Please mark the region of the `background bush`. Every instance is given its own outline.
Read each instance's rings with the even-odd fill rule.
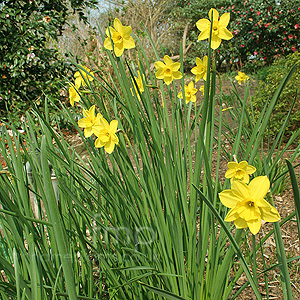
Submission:
[[[252,0],[240,1],[218,0],[203,1],[181,0],[176,0],[170,12],[172,16],[172,21],[179,30],[188,20],[193,25],[189,33],[188,42],[194,45],[188,53],[188,60],[193,62],[194,57],[200,55],[203,51],[203,47],[207,47],[207,42],[197,42],[197,38],[200,32],[194,24],[201,18],[208,18],[208,12],[211,7],[215,7],[221,15],[226,12],[230,12],[230,21],[228,28],[235,37],[228,42],[221,44],[216,53],[218,60],[218,68],[220,69],[223,63],[227,70],[233,67],[239,69],[245,66],[250,70],[255,70],[259,68],[263,65],[269,65],[278,57],[292,53],[298,49],[297,40],[299,36],[300,16],[300,0],[291,1],[285,0],[278,1],[274,0]]]
[[[60,98],[59,92],[62,87],[62,81],[68,74],[69,67],[64,58],[55,47],[55,43],[67,24],[69,15],[76,12],[82,20],[86,20],[84,16],[84,8],[95,4],[96,0],[62,1],[57,0],[49,1],[27,1],[7,0],[0,3],[0,88],[0,110],[1,116],[4,120],[9,109],[9,115],[18,116],[29,108],[32,102],[41,102],[40,97],[44,94],[50,94],[55,98]]]
[[[284,121],[287,113],[290,109],[293,102],[296,96],[295,105],[290,118],[290,121],[286,130],[286,136],[290,136],[292,132],[300,128],[300,100],[299,91],[300,83],[299,85],[300,73],[300,55],[298,51],[297,52],[290,54],[285,58],[277,59],[268,70],[268,74],[266,82],[261,80],[259,83],[259,87],[252,101],[253,105],[255,119],[258,116],[266,102],[273,96],[275,91],[283,77],[287,74],[293,65],[297,63],[298,66],[290,81],[288,82],[277,103],[274,110],[270,121],[269,132],[272,135],[276,135]]]

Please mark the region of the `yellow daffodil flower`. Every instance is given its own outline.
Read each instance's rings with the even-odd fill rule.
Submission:
[[[90,69],[86,67],[80,65],[86,72],[82,70],[75,72],[74,76],[75,78],[75,86],[76,86],[80,87],[81,85],[84,86],[88,85],[85,83],[91,81],[95,78],[86,73],[89,72],[92,76],[93,74],[93,72],[90,72]]]
[[[198,37],[198,40],[202,40],[209,39],[212,16],[213,16],[212,34],[211,43],[211,47],[212,49],[216,49],[220,46],[221,42],[222,39],[226,40],[230,40],[233,36],[231,32],[226,28],[230,20],[230,13],[225,13],[219,18],[219,14],[217,10],[212,8],[209,12],[209,17],[210,21],[207,19],[201,19],[197,21],[196,25],[197,27],[201,32]]]
[[[94,132],[97,137],[95,141],[95,147],[98,148],[104,147],[105,151],[109,154],[113,152],[115,145],[118,145],[119,141],[118,137],[116,134],[117,129],[118,125],[118,121],[116,120],[112,120],[109,125],[106,119],[102,118],[101,120],[101,124],[100,125],[96,125],[94,129]]]
[[[238,75],[236,76],[235,77],[235,78],[238,82],[240,85],[242,81],[243,82],[245,83],[246,80],[249,80],[249,76],[248,76],[243,72],[238,71]]]
[[[160,61],[155,62],[155,67],[157,70],[155,74],[157,79],[163,79],[166,84],[169,85],[173,80],[174,79],[178,79],[182,78],[182,74],[179,70],[180,66],[180,62],[173,62],[171,58],[167,55],[165,55],[164,58],[164,62]]]
[[[248,185],[241,181],[234,181],[232,184],[231,189],[222,191],[219,195],[220,201],[227,207],[231,209],[226,216],[224,221],[229,222],[234,221],[235,226],[239,229],[248,227],[253,235],[257,234],[261,226],[261,220],[268,222],[276,222],[280,220],[280,215],[276,209],[264,199],[270,187],[270,180],[265,176],[260,176],[253,179]]]
[[[204,85],[202,85],[199,90],[200,91],[203,93],[204,96],[204,89],[205,89]]]
[[[209,57],[205,56],[203,57],[203,61],[199,58],[197,56],[196,61],[196,67],[192,68],[191,71],[192,74],[196,75],[195,82],[198,82],[202,77],[206,82],[207,76],[207,66],[208,58]]]
[[[129,26],[124,26],[122,25],[120,20],[116,18],[115,20],[114,18],[114,28],[110,26],[109,25],[109,29],[106,29],[106,33],[107,37],[104,42],[104,47],[109,50],[114,50],[116,56],[119,57],[122,55],[125,49],[131,49],[135,47],[135,43],[132,37],[131,38],[132,28]]]
[[[229,162],[227,165],[228,169],[225,174],[225,178],[231,179],[231,181],[238,180],[248,183],[250,179],[249,180],[249,175],[253,174],[256,170],[256,168],[250,165],[249,166],[247,161],[241,161],[240,163],[236,162]]]
[[[84,128],[84,133],[85,137],[90,137],[93,133],[95,134],[94,130],[96,125],[100,125],[102,121],[103,118],[101,114],[99,112],[96,117],[95,115],[95,105],[92,105],[89,110],[83,109],[83,112],[84,118],[81,118],[78,122],[79,127]]]
[[[138,91],[137,89],[135,84],[133,81],[134,88],[136,92],[138,99],[141,100],[138,92],[139,89],[140,93],[143,93],[144,91],[144,89],[142,77],[143,76],[144,81],[145,79],[144,73],[141,77],[140,71],[138,71],[138,77],[134,76],[135,78],[136,83],[138,88]],[[134,95],[132,88],[131,91],[132,95]]]
[[[74,106],[74,102],[79,102],[80,100],[80,95],[78,91],[79,87],[75,85],[75,87],[73,84],[69,83],[69,95],[70,103],[73,107]]]
[[[194,84],[191,80],[188,85],[184,85],[184,89],[185,97],[186,104],[190,102],[194,102],[196,101],[196,97],[195,94],[197,93],[197,89],[194,86]],[[178,97],[181,99],[183,99],[183,94],[181,90],[178,94]]]

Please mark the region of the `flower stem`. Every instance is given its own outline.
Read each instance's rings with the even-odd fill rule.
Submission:
[[[284,299],[291,300],[293,299],[292,291],[291,286],[287,261],[284,245],[280,228],[279,221],[273,223],[275,236],[276,245],[278,261],[280,265],[280,271],[281,281],[284,298]],[[269,191],[267,195],[267,198],[270,203],[274,206],[273,196],[272,195],[270,191]]]

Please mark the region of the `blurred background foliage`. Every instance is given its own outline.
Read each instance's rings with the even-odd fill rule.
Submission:
[[[7,112],[16,118],[25,112],[33,102],[40,104],[43,98],[43,94],[51,94],[54,98],[61,99],[62,95],[61,93],[64,79],[68,76],[70,67],[65,57],[57,47],[56,43],[68,24],[70,16],[76,13],[82,22],[88,22],[83,10],[96,4],[96,0],[81,0],[63,1],[59,0],[45,1],[40,0],[26,1],[7,0],[0,2],[0,68],[1,72],[0,79],[0,108],[1,118],[5,119]]]
[[[266,80],[260,80],[258,87],[252,100],[253,107],[253,117],[257,120],[259,114],[264,106],[271,98],[282,79],[296,63],[297,67],[294,73],[280,97],[272,113],[272,115],[267,133],[271,136],[276,136],[285,120],[293,102],[295,102],[288,125],[285,131],[285,138],[288,139],[294,131],[295,132],[300,126],[300,98],[299,94],[300,84],[299,85],[300,77],[300,55],[298,51],[278,59],[268,68]],[[250,114],[252,111],[249,107]]]
[[[180,42],[183,46],[185,70],[188,74],[195,63],[196,56],[202,58],[207,51],[207,41],[197,41],[199,31],[195,24],[200,18],[208,18],[208,12],[211,7],[215,7],[221,15],[226,12],[230,12],[231,20],[228,27],[235,37],[226,43],[222,43],[216,54],[218,72],[226,72],[239,70],[264,74],[265,84],[275,85],[268,75],[268,70],[272,63],[298,50],[300,15],[300,0],[247,0],[243,1],[231,0],[119,0],[99,1],[95,0],[57,1],[19,1],[9,0],[0,2],[0,107],[1,119],[5,119],[7,112],[17,121],[34,102],[42,108],[45,96],[51,97],[54,102],[59,100],[68,101],[66,80],[71,80],[73,72],[67,59],[70,54],[80,63],[92,68],[108,80],[113,73],[103,46],[102,34],[115,17],[119,18],[124,25],[131,25],[134,33],[139,39],[152,66],[153,71],[155,57],[144,29],[146,28],[162,58],[166,53],[174,60],[179,58]],[[126,56],[129,61],[136,62],[135,51],[127,51]],[[279,61],[276,68],[281,68]]]

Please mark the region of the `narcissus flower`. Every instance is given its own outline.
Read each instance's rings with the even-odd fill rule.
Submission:
[[[134,88],[136,92],[138,99],[141,100],[140,97],[139,93],[138,90],[141,92],[140,93],[144,92],[144,89],[142,77],[143,76],[144,81],[145,79],[144,73],[141,77],[140,71],[138,71],[138,77],[134,76],[136,78],[134,78],[136,82],[138,89],[137,91],[137,89],[135,84],[133,81]],[[131,88],[132,95],[134,95],[132,90]]]
[[[225,174],[225,178],[231,179],[231,181],[238,180],[248,183],[249,181],[249,175],[253,174],[256,170],[256,168],[250,165],[249,166],[247,161],[241,161],[240,163],[236,162],[229,162],[227,165],[228,169]]]
[[[93,74],[93,72],[90,72],[90,69],[86,67],[79,65],[85,70],[82,70],[75,72],[74,76],[75,78],[75,86],[78,87],[76,86],[80,87],[82,84],[82,86],[86,86],[87,85],[86,82],[92,81],[94,78],[88,74],[86,73],[89,72],[92,76]]]
[[[265,176],[260,176],[253,179],[248,185],[241,181],[234,181],[232,184],[231,189],[222,191],[219,195],[220,201],[227,207],[231,209],[226,216],[224,221],[229,222],[234,221],[235,226],[239,229],[248,227],[253,234],[257,234],[261,226],[261,220],[268,222],[276,222],[280,220],[280,215],[276,209],[264,199],[270,187],[270,180]]]
[[[198,40],[202,40],[209,39],[212,16],[213,16],[212,34],[211,43],[211,47],[212,49],[216,49],[220,46],[221,42],[222,39],[226,40],[230,40],[233,36],[231,32],[226,28],[230,20],[230,13],[225,13],[219,18],[219,14],[217,10],[212,8],[209,12],[209,17],[210,21],[207,19],[201,19],[197,21],[196,25],[197,27],[201,32],[198,37]]]
[[[84,128],[84,133],[85,137],[90,137],[94,132],[95,126],[101,124],[103,119],[102,115],[99,112],[96,117],[95,115],[95,105],[92,105],[89,110],[83,109],[83,112],[84,118],[80,119],[78,122],[79,127]]]
[[[203,90],[205,89],[204,85],[202,85],[199,90],[200,91],[203,93],[203,96],[205,91]]]
[[[188,85],[184,85],[184,89],[185,99],[186,104],[190,102],[194,102],[196,101],[196,97],[195,94],[197,93],[197,89],[194,86],[194,84],[191,80]],[[183,99],[183,93],[181,90],[178,94],[178,97],[182,99]]]
[[[79,102],[80,100],[80,95],[78,91],[79,87],[77,86],[72,85],[74,84],[69,83],[69,95],[70,103],[73,107],[74,106],[74,102]]]
[[[207,66],[208,58],[209,57],[205,56],[203,57],[203,61],[199,58],[197,56],[196,61],[196,67],[192,68],[191,71],[192,74],[196,75],[195,82],[198,82],[202,77],[206,82],[207,76]]]
[[[165,55],[164,58],[164,62],[158,61],[155,63],[155,67],[157,70],[155,74],[157,79],[163,79],[166,84],[169,85],[173,80],[174,79],[178,79],[182,78],[182,74],[179,70],[180,66],[180,62],[173,62],[171,58],[167,55]]]
[[[115,20],[114,18],[114,28],[110,26],[107,30],[106,28],[106,33],[107,37],[104,42],[104,47],[109,50],[114,50],[116,56],[119,57],[122,55],[125,49],[131,49],[135,47],[135,42],[133,38],[131,37],[132,29],[130,26],[124,26],[122,25],[120,20],[116,18]]]
[[[105,151],[109,154],[113,152],[115,145],[118,145],[119,141],[118,137],[116,134],[117,129],[118,125],[118,121],[116,120],[112,120],[109,125],[106,119],[102,118],[101,120],[101,124],[95,126],[94,131],[95,135],[98,137],[95,141],[95,147],[98,148],[104,147]]]
[[[236,76],[235,77],[235,78],[238,82],[240,85],[242,81],[243,82],[245,83],[246,80],[249,80],[249,76],[248,76],[243,72],[238,71],[238,75]]]

